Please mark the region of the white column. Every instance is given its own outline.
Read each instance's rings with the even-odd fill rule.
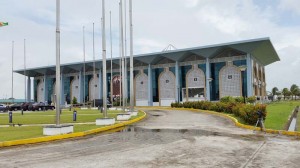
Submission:
[[[247,97],[253,96],[253,78],[252,74],[253,76],[252,72],[253,74],[252,69],[252,62],[251,55],[249,54],[247,54],[246,62],[247,66],[247,70],[246,68],[247,74]]]
[[[150,63],[148,66],[148,104],[149,106],[153,106],[153,90],[152,86],[153,88],[152,83],[152,69]]]
[[[209,101],[211,100],[210,96],[211,80],[210,63],[209,58],[206,58],[206,100]]]

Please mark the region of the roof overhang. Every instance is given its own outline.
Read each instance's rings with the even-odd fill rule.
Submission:
[[[258,39],[253,39],[249,40],[226,43],[197,47],[193,48],[179,49],[167,51],[135,55],[134,59],[146,64],[153,64],[157,63],[166,58],[173,61],[181,61],[187,55],[191,53],[203,58],[212,58],[217,52],[227,48],[230,48],[250,54],[260,63],[265,66],[280,60],[278,55],[271,42],[269,38],[262,38]],[[40,76],[42,75],[53,74],[53,71],[55,71],[55,65],[35,68],[26,69],[26,75],[32,77]],[[61,67],[63,70],[65,66],[65,70],[71,72],[77,72],[82,71],[83,67],[83,62],[78,62],[76,63],[62,64]],[[97,69],[100,69],[102,66],[102,60],[96,60],[95,64]],[[13,71],[15,72],[24,75],[24,69]],[[118,64],[120,58],[113,58],[113,63]],[[86,64],[88,66],[93,66],[93,61],[87,61]],[[107,59],[107,62],[110,62],[110,59]]]

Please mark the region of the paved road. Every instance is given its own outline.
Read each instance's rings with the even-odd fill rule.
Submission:
[[[231,121],[223,118],[202,113],[186,112],[188,111],[147,110],[148,116],[143,122],[141,122],[120,132],[109,134],[95,135],[79,139],[17,147],[0,149],[0,167],[10,168],[11,167],[34,168],[85,167],[175,167],[228,167],[232,168],[239,167],[300,167],[300,141],[290,137],[279,136],[259,133],[255,134],[250,130],[246,130],[235,127]]]

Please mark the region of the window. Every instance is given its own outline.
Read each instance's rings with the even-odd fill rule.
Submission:
[[[198,78],[194,78],[194,81],[197,81]]]
[[[232,80],[230,79],[232,79],[232,75],[228,75],[228,79]]]
[[[166,80],[166,83],[169,83],[169,80]]]
[[[142,80],[140,84],[143,85],[143,81]]]

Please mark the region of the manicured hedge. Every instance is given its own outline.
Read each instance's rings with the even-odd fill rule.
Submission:
[[[266,109],[266,105],[258,104],[255,105],[251,104],[247,104],[241,103],[240,99],[234,98],[226,98],[226,100],[222,100],[219,102],[215,102],[201,101],[193,102],[173,103],[172,102],[171,107],[176,108],[190,108],[206,110],[229,113],[229,114],[233,114],[243,119],[246,123],[251,125],[255,124],[258,118],[257,112],[258,110],[262,111],[264,118],[264,120],[267,114]]]

